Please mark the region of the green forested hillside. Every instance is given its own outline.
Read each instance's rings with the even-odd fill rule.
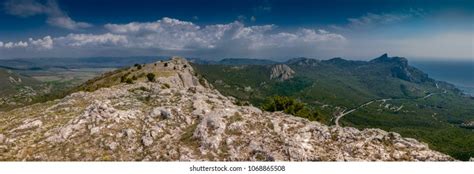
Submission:
[[[340,119],[339,124],[345,126],[352,126],[361,128],[374,127],[401,133],[404,136],[416,138],[428,143],[435,149],[449,154],[459,159],[466,160],[474,156],[474,133],[472,129],[462,128],[461,123],[474,120],[474,99],[465,96],[457,89],[453,85],[430,78],[425,73],[409,65],[406,58],[382,56],[370,61],[350,61],[339,58],[321,61],[313,59],[300,58],[290,60],[284,63],[296,72],[293,78],[283,81],[270,79],[270,75],[273,65],[194,65],[197,71],[215,87],[224,94],[233,96],[243,101],[248,101],[254,105],[261,106],[270,96],[288,96],[299,100],[321,113],[322,121],[328,124],[334,124],[337,115],[355,109]]]
[[[18,74],[10,70],[4,69],[0,69],[0,110],[21,105],[24,103],[31,101],[33,97],[37,95],[38,93],[37,89],[41,87],[41,82],[38,81],[30,77]]]
[[[46,101],[51,99],[55,99],[58,97],[52,97],[58,95],[62,91],[66,91],[65,82],[43,82],[29,76],[21,74],[11,70],[5,69],[0,68],[0,111],[8,110],[19,107],[38,102]]]

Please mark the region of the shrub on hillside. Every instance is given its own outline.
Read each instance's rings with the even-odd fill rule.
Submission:
[[[155,74],[151,73],[149,73],[146,75],[147,79],[151,82],[154,82],[155,80]]]
[[[142,65],[138,64],[133,65],[136,67],[137,67],[138,70],[142,69]]]
[[[126,82],[127,78],[127,76],[123,75],[125,76],[121,76],[121,80],[120,81],[121,83]]]
[[[315,121],[315,120],[320,121],[319,113],[318,111],[314,111],[308,107],[303,103],[293,98],[284,96],[275,96],[273,97],[268,99],[267,102],[262,105],[262,109],[269,112],[282,111],[285,113],[293,115],[300,117],[306,118],[310,120]]]
[[[128,84],[133,84],[133,80],[129,78],[127,78],[125,82]]]

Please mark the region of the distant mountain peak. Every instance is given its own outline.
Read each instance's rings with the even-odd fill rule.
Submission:
[[[268,65],[277,64],[278,62],[272,60],[264,59],[260,59],[242,58],[226,58],[217,62],[217,64],[230,65]]]
[[[343,61],[347,61],[346,60],[340,57],[335,57],[328,60],[338,60],[339,62],[339,60]]]
[[[301,57],[297,57],[299,58],[293,58],[288,60],[285,64],[290,65],[308,65],[313,66],[317,64],[318,62],[319,64],[319,60],[311,58]]]
[[[400,57],[389,57],[387,53],[386,53],[382,55],[381,56],[370,61],[368,62],[375,63],[400,63],[402,65],[407,66],[408,64],[408,60],[406,58]]]
[[[371,63],[386,65],[390,67],[390,72],[392,76],[400,79],[416,83],[418,83],[426,81],[433,81],[432,79],[428,78],[428,75],[417,69],[409,65],[407,59],[403,57],[388,57],[387,53],[383,55],[368,62]]]
[[[370,62],[386,62],[391,60],[390,56],[389,58],[388,55],[389,54],[385,53],[384,54],[376,58],[371,60]]]
[[[334,63],[344,62],[348,62],[349,61],[340,57],[334,57],[336,58],[332,58],[328,60],[325,61],[329,62]]]

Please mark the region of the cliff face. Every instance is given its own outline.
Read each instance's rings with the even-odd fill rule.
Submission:
[[[432,79],[428,78],[428,75],[417,69],[411,66],[409,66],[408,61],[406,58],[400,57],[388,57],[387,53],[383,55],[377,58],[370,61],[369,63],[386,65],[390,65],[391,66],[390,71],[391,76],[394,77],[407,81],[416,83],[420,83],[424,82],[433,81]]]
[[[270,113],[251,106],[236,106],[233,98],[224,96],[210,87],[205,80],[197,78],[192,68],[184,58],[174,58],[169,61],[146,65],[142,68],[129,70],[134,74],[153,73],[157,76],[152,82],[145,78],[137,77],[133,84],[122,83],[90,92],[76,92],[62,99],[34,105],[7,112],[0,112],[0,160],[52,160],[67,161],[72,160],[87,161],[100,160],[127,161],[146,160],[159,161],[178,160],[182,161],[197,160],[225,161],[258,160],[298,161],[370,161],[381,160],[388,161],[397,160],[419,161],[431,160],[436,161],[453,160],[451,157],[429,149],[427,145],[411,138],[402,138],[399,134],[375,129],[358,130],[354,128],[331,127],[279,112]]]
[[[280,65],[275,65],[271,70],[270,80],[271,79],[275,79],[283,81],[286,80],[293,78],[293,77],[295,73],[288,65],[282,64],[278,64]]]

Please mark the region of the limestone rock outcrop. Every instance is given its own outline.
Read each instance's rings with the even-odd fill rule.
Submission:
[[[271,72],[270,79],[276,79],[282,81],[287,80],[293,78],[295,71],[293,71],[288,65],[282,64],[278,64],[280,65],[274,65],[276,66],[272,67]]]

